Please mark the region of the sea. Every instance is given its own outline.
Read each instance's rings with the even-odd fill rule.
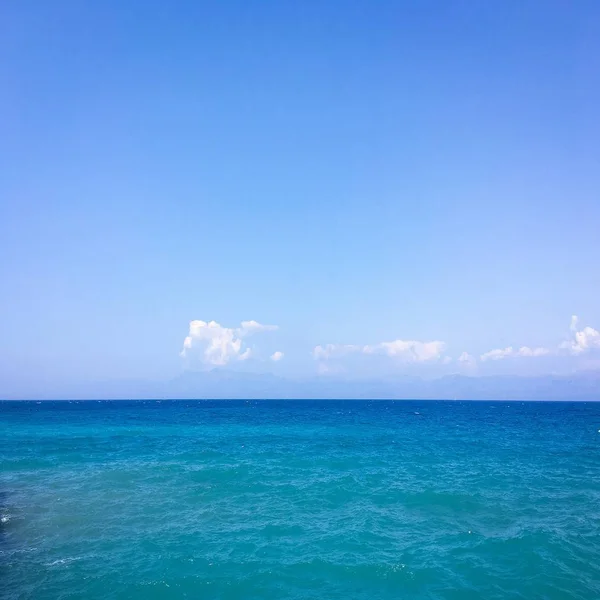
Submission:
[[[208,599],[381,599],[568,599],[591,600],[600,598],[600,403],[565,402],[358,401],[47,401],[0,402],[0,596],[3,600]]]

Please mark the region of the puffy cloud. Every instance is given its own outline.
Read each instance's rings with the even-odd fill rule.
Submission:
[[[184,339],[183,348],[181,352],[182,357],[188,356],[194,347],[203,346],[204,352],[203,356],[206,363],[216,365],[222,365],[227,364],[231,358],[239,355],[241,347],[241,339],[237,338],[233,329],[223,327],[215,321],[206,322],[201,320],[192,320],[189,325],[189,331],[188,336]]]
[[[284,355],[284,353],[280,351],[275,351],[270,357],[271,360],[277,362],[283,359]]]
[[[185,358],[198,355],[199,359],[206,364],[218,366],[226,365],[232,360],[246,360],[251,357],[252,351],[249,347],[242,350],[243,342],[242,338],[257,333],[276,329],[276,326],[263,325],[255,321],[243,321],[238,329],[224,327],[215,321],[206,322],[201,320],[192,320],[189,325],[189,331],[183,342],[183,347],[180,355]]]
[[[577,316],[573,315],[571,319],[571,324],[570,329],[573,333],[573,338],[562,343],[559,347],[561,350],[565,350],[571,354],[576,355],[582,354],[590,350],[600,348],[600,332],[590,327],[585,327],[581,330],[577,330],[578,321],[579,321]]]
[[[389,342],[382,342],[378,344],[364,346],[362,351],[366,354],[383,354],[410,362],[422,362],[439,359],[445,350],[446,344],[440,341],[423,342],[410,340],[396,340]]]

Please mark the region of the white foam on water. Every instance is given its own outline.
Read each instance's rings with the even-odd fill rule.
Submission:
[[[69,557],[65,558],[59,559],[46,564],[46,566],[53,566],[66,564],[80,560],[81,560],[82,557]]]

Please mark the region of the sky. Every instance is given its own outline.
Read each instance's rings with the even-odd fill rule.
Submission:
[[[600,4],[595,1],[310,1],[305,2],[109,0],[102,2],[7,0],[0,13],[0,388],[129,378],[168,379],[188,370],[219,368],[265,372],[288,376],[387,377],[398,373],[433,377],[449,373],[530,375],[600,369]]]

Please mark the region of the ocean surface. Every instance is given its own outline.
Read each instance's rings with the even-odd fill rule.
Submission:
[[[186,401],[94,402],[0,402],[0,598],[4,599],[328,599],[600,599],[600,403],[377,401]]]

